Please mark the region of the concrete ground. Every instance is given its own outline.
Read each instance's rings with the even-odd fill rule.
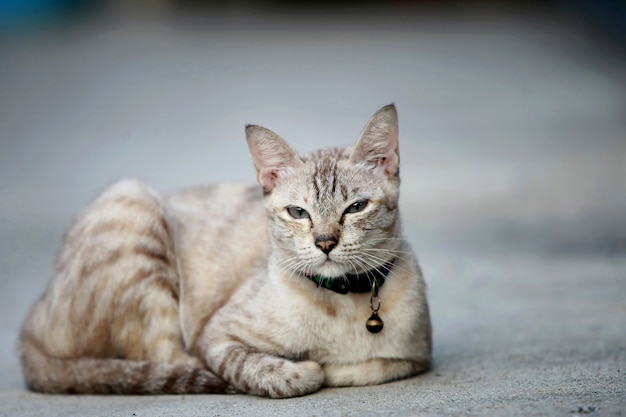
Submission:
[[[624,49],[588,25],[560,11],[467,12],[289,15],[224,13],[191,17],[161,13],[138,17],[103,16],[0,37],[0,416],[376,416],[381,415],[410,416],[622,416],[626,414],[626,56]],[[69,219],[103,187],[121,176],[140,176],[164,192],[203,182],[254,181],[254,173],[243,136],[243,124],[257,122],[279,133],[301,151],[353,142],[371,113],[392,100],[398,107],[401,126],[402,203],[405,233],[416,248],[427,278],[434,328],[434,370],[420,377],[374,387],[327,389],[301,399],[271,400],[246,396],[119,397],[53,396],[30,393],[24,388],[16,353],[16,339],[23,317],[51,277],[54,254]]]

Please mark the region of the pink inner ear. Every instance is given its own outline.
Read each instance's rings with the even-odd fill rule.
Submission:
[[[370,119],[356,145],[351,158],[352,162],[358,163],[360,162],[365,163],[373,167],[379,172],[390,178],[398,175],[398,169],[399,161],[397,140],[398,136],[397,117],[395,112],[395,108],[387,106],[379,111]]]
[[[278,181],[278,172],[275,170],[264,170],[261,174],[259,179],[262,186],[268,192],[272,190],[275,186]]]
[[[388,157],[382,159],[382,165],[384,169],[385,174],[390,178],[398,174],[398,158],[396,154],[393,154]]]
[[[395,149],[388,149],[388,147],[380,147],[376,148],[372,147],[373,148],[365,150],[365,155],[363,155],[363,161],[380,170],[389,178],[390,178],[398,174],[398,157]]]

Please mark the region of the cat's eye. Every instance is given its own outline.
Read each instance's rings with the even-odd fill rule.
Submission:
[[[360,200],[350,205],[344,212],[345,213],[356,213],[361,211],[364,210],[368,203],[368,201],[366,200]]]
[[[308,212],[302,208],[300,207],[294,206],[290,206],[286,208],[288,213],[295,219],[303,219],[308,218],[310,217]]]

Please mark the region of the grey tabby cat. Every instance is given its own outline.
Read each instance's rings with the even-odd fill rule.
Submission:
[[[273,132],[258,126],[246,126],[246,136],[261,187],[222,185],[193,189],[163,197],[138,180],[124,180],[109,187],[80,214],[67,234],[58,257],[54,279],[28,315],[20,336],[21,363],[27,384],[32,390],[53,393],[171,394],[176,393],[243,393],[280,398],[304,395],[326,386],[363,386],[413,376],[430,368],[431,328],[423,278],[409,244],[402,239],[398,209],[399,183],[398,126],[396,108],[391,104],[379,110],[369,121],[355,147],[322,150],[301,157]]]

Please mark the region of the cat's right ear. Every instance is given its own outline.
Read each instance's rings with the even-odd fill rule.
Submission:
[[[291,167],[297,168],[303,164],[303,162],[295,151],[281,138],[271,131],[262,127],[254,125],[247,125],[245,130],[247,142],[250,150],[257,173],[258,182],[268,194],[276,185],[285,169]]]

